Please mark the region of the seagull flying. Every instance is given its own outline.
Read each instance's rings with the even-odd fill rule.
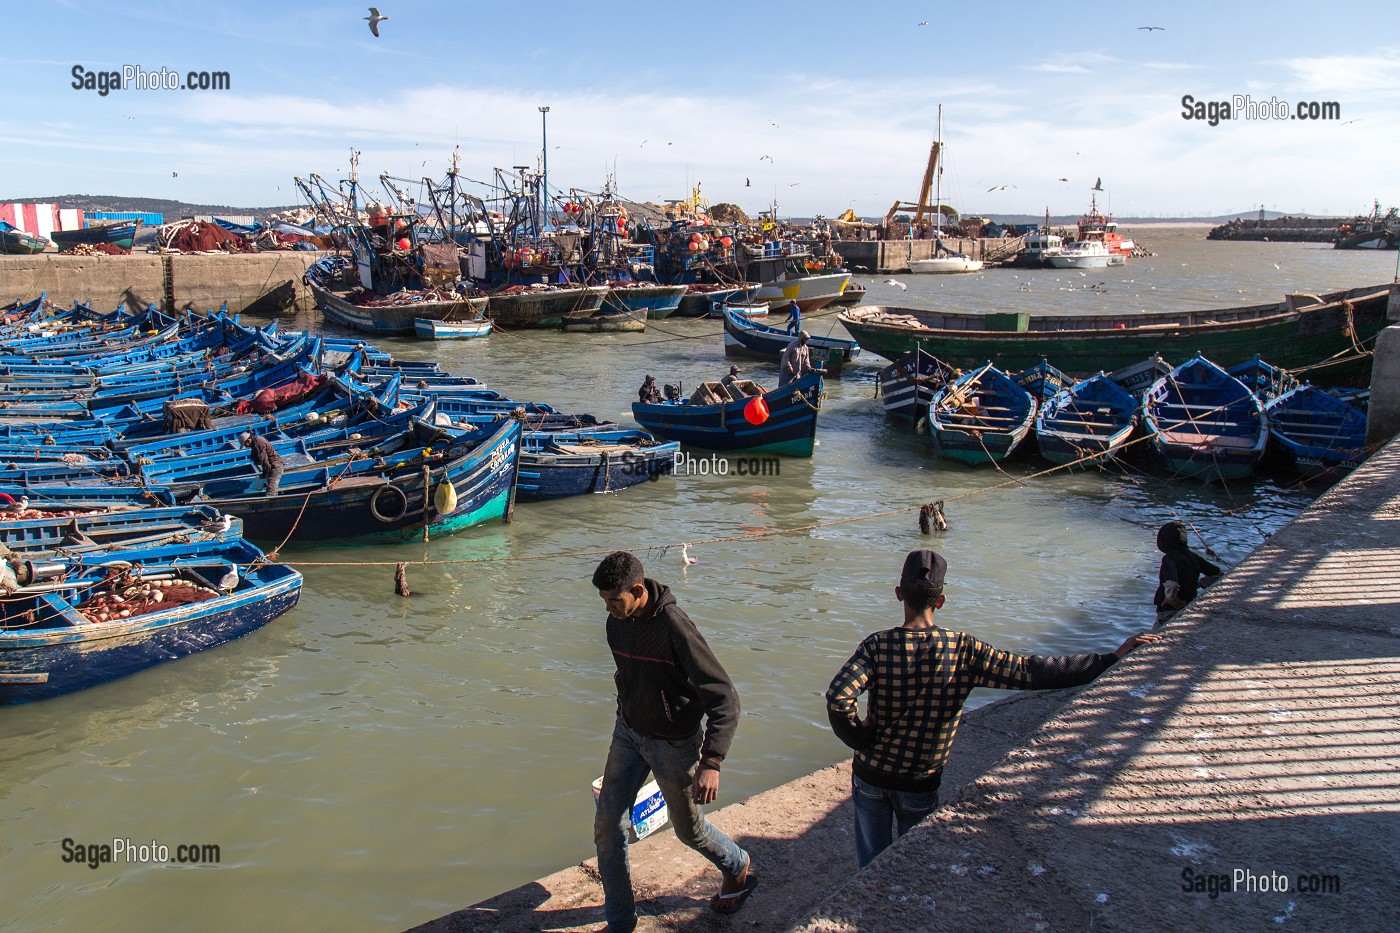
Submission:
[[[1064,178],[1063,177],[1058,179],[1058,181],[1067,183],[1070,179]]]
[[[380,34],[378,28],[380,22],[387,21],[389,17],[380,15],[378,8],[374,7],[369,8],[370,15],[362,19],[368,22],[370,31],[377,39]]]
[[[902,290],[907,290],[907,286],[908,285],[892,278],[884,281],[884,284],[891,286],[897,287]]]
[[[1141,26],[1136,28],[1139,30],[1154,31],[1164,31],[1164,27],[1150,26]]]
[[[649,141],[644,139],[641,143],[639,147],[644,147],[646,143],[647,141]]]
[[[917,26],[925,26],[929,25],[928,21],[922,21],[917,24]]]
[[[1090,190],[1098,191],[1102,191],[1101,177],[1096,178],[1096,185]]]
[[[178,177],[179,172],[172,171],[172,177]]]
[[[770,125],[776,128],[780,128],[778,123],[770,121]]]
[[[794,187],[799,185],[801,183],[791,183],[787,186],[790,187]]]
[[[999,186],[995,186],[991,188],[987,189],[988,192],[1000,190],[1004,190],[1009,187],[1012,188],[1016,188],[1019,186],[1011,185],[1004,185]]]
[[[751,186],[750,181],[750,179],[746,177],[745,186],[746,187],[747,187]]]
[[[767,160],[771,163],[775,160],[769,155],[760,156],[760,161]]]
[[[1343,126],[1351,124],[1351,123],[1360,122],[1360,118],[1350,120],[1339,124]]]

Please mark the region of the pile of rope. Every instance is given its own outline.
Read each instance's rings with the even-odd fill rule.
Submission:
[[[77,243],[69,246],[62,251],[64,255],[75,256],[108,255],[127,255],[131,251],[111,243]]]

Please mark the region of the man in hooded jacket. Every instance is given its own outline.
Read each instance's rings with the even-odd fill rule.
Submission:
[[[717,799],[721,769],[739,720],[739,699],[733,683],[688,615],[679,607],[669,588],[646,576],[639,558],[620,550],[605,557],[591,579],[607,607],[606,635],[616,666],[618,709],[595,819],[595,843],[605,902],[606,933],[630,933],[638,924],[626,842],[632,806],[650,771],[664,795],[670,820],[679,839],[715,864],[724,878],[721,886],[710,902],[715,912],[731,913],[739,909],[757,884],[749,854],[706,820],[699,807]]]
[[[1157,548],[1163,554],[1159,572],[1159,585],[1154,595],[1154,604],[1157,610],[1156,626],[1160,626],[1195,598],[1199,589],[1214,582],[1222,572],[1220,567],[1190,550],[1187,531],[1183,524],[1174,521],[1165,523],[1159,530],[1157,537]]]

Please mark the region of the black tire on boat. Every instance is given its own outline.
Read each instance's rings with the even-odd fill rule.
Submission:
[[[391,483],[387,483],[376,490],[369,502],[370,510],[374,518],[383,523],[391,523],[399,520],[406,514],[408,506],[408,498],[405,492]],[[388,503],[381,502],[386,496],[390,499]]]

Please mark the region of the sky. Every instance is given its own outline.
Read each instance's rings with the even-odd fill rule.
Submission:
[[[293,176],[344,177],[352,147],[373,195],[382,171],[401,177],[442,176],[455,149],[463,176],[488,182],[497,166],[536,165],[546,152],[551,189],[597,191],[610,175],[626,198],[657,201],[686,197],[697,182],[711,203],[734,202],[751,213],[776,203],[782,216],[882,215],[896,199],[916,199],[942,104],[945,164],[941,197],[966,214],[1081,214],[1101,178],[1100,206],[1122,216],[1206,216],[1266,209],[1343,217],[1400,202],[1400,21],[1390,4],[1334,2],[955,4],[944,2],[594,2],[382,0],[379,39],[369,31],[367,6],[344,2],[30,0],[6,5],[6,39],[0,74],[0,201],[82,193],[169,198],[247,207],[298,203]],[[1339,120],[1200,120],[1184,118],[1182,97],[1204,101],[1336,102]],[[97,90],[72,87],[79,72],[227,71],[228,90]]]

